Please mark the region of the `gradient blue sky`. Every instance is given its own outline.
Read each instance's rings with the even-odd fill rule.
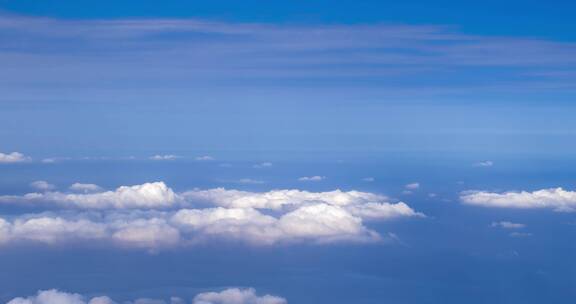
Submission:
[[[566,1],[294,1],[126,1],[0,0],[0,302],[50,289],[92,297],[105,294],[118,301],[177,296],[189,301],[197,294],[253,287],[259,297],[269,293],[295,303],[565,303],[576,296],[576,272],[574,239],[576,123],[576,23],[573,16],[576,4]],[[236,192],[219,193],[204,201],[195,191],[221,188],[257,195],[281,188],[308,191],[316,198],[284,198],[291,206],[278,208],[256,206],[241,225],[217,222],[198,230],[179,223],[175,214],[183,209],[231,208],[228,201]],[[302,222],[282,221],[282,217],[319,204],[329,209],[311,217],[298,213]],[[326,192],[337,189],[363,192],[346,206]],[[37,218],[68,220],[39,230],[21,223]],[[401,200],[415,213],[390,216],[388,208],[398,208]],[[160,236],[151,243],[128,241],[125,237]],[[105,229],[92,245],[85,236],[97,233],[90,229]],[[246,304],[253,303],[251,290],[243,289]],[[265,234],[255,241],[253,228]],[[328,231],[317,232],[319,220]],[[179,242],[171,242],[175,228]]]

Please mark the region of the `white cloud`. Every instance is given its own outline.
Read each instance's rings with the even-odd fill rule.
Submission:
[[[13,163],[26,162],[31,160],[31,158],[23,154],[18,152],[6,153],[1,153],[0,151],[0,164],[3,163]]]
[[[375,178],[371,177],[366,177],[362,179],[363,181],[368,182],[374,182],[375,180]]]
[[[203,156],[200,156],[195,158],[196,161],[210,161],[215,160],[215,158],[211,156],[207,155]]]
[[[465,204],[488,207],[505,208],[519,208],[524,209],[549,208],[561,212],[571,212],[576,211],[576,192],[571,191],[567,191],[561,188],[551,188],[530,192],[525,191],[515,192],[508,192],[500,193],[480,191],[470,191],[462,192],[460,196],[461,201]]]
[[[509,222],[510,221],[502,221],[498,222],[493,222],[491,223],[491,227],[497,227],[507,229],[521,229],[526,227],[526,225],[525,224]]]
[[[483,161],[475,163],[474,166],[479,167],[492,167],[494,164],[494,162],[489,160],[485,160],[487,161]]]
[[[68,188],[72,191],[85,193],[96,192],[100,192],[104,190],[99,186],[95,184],[83,183],[74,183]]]
[[[45,181],[39,180],[41,181],[35,181],[31,183],[30,184],[31,187],[37,190],[42,191],[47,191],[52,190],[56,188],[55,185],[49,183]]]
[[[150,157],[149,159],[154,160],[174,160],[180,157],[170,154],[167,155],[155,155]]]
[[[218,292],[206,292],[196,295],[193,300],[193,304],[287,304],[286,299],[280,297],[269,295],[258,296],[253,288],[242,289],[236,288],[231,288]],[[11,300],[6,304],[113,304],[117,303],[107,296],[99,296],[88,299],[80,294],[63,292],[55,289],[38,291],[36,295],[27,297],[19,297]],[[186,302],[178,297],[171,297],[169,302],[160,299],[142,298],[124,303],[143,304],[181,304]]]
[[[29,193],[22,196],[0,196],[0,203],[35,204],[50,204],[73,208],[99,209],[112,208],[162,208],[173,207],[177,201],[177,195],[162,182],[155,182],[132,186],[121,186],[114,191],[110,191],[95,193],[84,193],[80,194],[74,193],[50,192],[40,193]],[[87,188],[85,185],[79,188]]]
[[[404,188],[408,190],[416,190],[420,188],[420,184],[416,182],[412,183],[410,183],[405,185]]]
[[[228,289],[221,292],[210,292],[202,293],[196,296],[193,301],[193,304],[285,304],[287,303],[286,299],[279,297],[270,295],[258,296],[253,288],[245,289],[231,288],[233,289]]]
[[[275,190],[259,193],[218,188],[205,190],[198,189],[176,194],[162,182],[131,186],[122,186],[115,190],[96,193],[76,194],[57,192],[31,193],[20,196],[2,196],[0,202],[8,203],[47,205],[58,207],[97,210],[88,212],[57,211],[12,217],[8,219],[0,219],[0,243],[33,242],[37,243],[54,244],[77,241],[114,244],[120,247],[127,247],[151,249],[186,246],[215,239],[231,240],[260,245],[271,245],[280,243],[308,242],[317,244],[339,242],[358,242],[379,241],[380,235],[366,226],[365,221],[386,220],[403,217],[424,217],[402,202],[390,204],[385,196],[367,192],[347,191],[312,192],[296,190]],[[90,184],[81,184],[76,190],[95,188]],[[258,209],[272,210],[274,212],[265,212]]]
[[[257,164],[253,165],[253,167],[259,169],[264,168],[268,168],[273,166],[274,165],[270,162],[264,162]]]
[[[218,206],[234,208],[246,208],[269,209],[279,210],[287,206],[294,206],[317,203],[323,203],[340,206],[373,202],[384,202],[388,197],[372,193],[356,191],[346,191],[337,190],[326,192],[312,192],[293,189],[289,190],[274,190],[266,192],[253,192],[234,190],[230,190],[222,188],[215,188],[206,190],[195,190],[184,192],[180,194],[186,201],[204,201]]]
[[[300,181],[313,181],[311,182],[321,181],[327,178],[324,176],[310,176],[308,177],[301,177],[297,179]]]

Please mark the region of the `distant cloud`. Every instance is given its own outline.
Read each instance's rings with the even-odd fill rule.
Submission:
[[[576,211],[576,192],[565,190],[561,188],[552,188],[529,192],[525,191],[515,192],[508,192],[500,193],[481,191],[465,191],[460,194],[460,199],[464,204],[498,208],[514,208],[525,209],[548,208],[560,212],[572,212]]]
[[[492,167],[494,164],[494,162],[489,160],[484,161],[479,162],[472,164],[476,167]]]
[[[195,158],[196,161],[211,161],[215,160],[215,158],[211,156],[206,155],[204,156],[200,156]]]
[[[54,192],[40,193],[31,193],[21,196],[14,196],[8,195],[0,196],[0,204],[40,205],[53,205],[70,208],[93,209],[106,209],[110,208],[114,209],[137,208],[164,208],[172,206],[176,203],[177,197],[175,193],[162,182],[158,182],[132,186],[121,186],[114,191],[110,191],[95,193],[85,193],[81,194],[73,193]],[[96,185],[78,184],[71,185],[73,191],[82,190],[79,192],[90,192],[97,190]]]
[[[55,185],[49,183],[45,181],[39,180],[41,181],[35,181],[30,184],[31,187],[37,190],[44,191],[48,191],[52,190],[56,188]]]
[[[95,184],[78,183],[74,183],[68,188],[71,190],[77,192],[89,193],[90,192],[99,192],[103,190],[101,187]]]
[[[194,190],[176,193],[161,182],[130,186],[122,186],[113,191],[84,194],[52,192],[0,197],[0,203],[24,205],[84,209],[99,209],[99,213],[79,212],[57,212],[30,214],[0,220],[0,243],[8,244],[26,242],[49,244],[77,242],[104,243],[125,247],[141,248],[153,250],[166,247],[181,247],[215,239],[240,241],[256,245],[272,245],[280,243],[295,243],[306,242],[316,244],[340,242],[375,242],[382,239],[380,235],[366,226],[366,222],[412,217],[425,217],[404,203],[388,203],[385,196],[366,192],[350,191],[311,192],[296,190],[275,190],[267,192],[250,192],[224,189]],[[93,189],[92,184],[76,184],[75,190]],[[272,214],[259,209],[274,210]],[[126,209],[139,209],[132,212]]]
[[[7,153],[1,153],[0,151],[0,164],[5,163],[17,163],[31,161],[31,158],[23,154],[18,152]]]
[[[252,179],[248,178],[244,178],[239,180],[238,179],[238,183],[245,184],[264,184],[265,182],[266,181]]]
[[[253,167],[259,169],[264,168],[268,168],[273,166],[274,165],[270,162],[264,162],[257,164],[253,165]]]
[[[268,295],[261,296],[257,296],[254,289],[245,289],[231,288],[233,289],[228,289],[221,292],[212,292],[202,293],[196,296],[193,301],[193,304],[285,304],[287,303],[286,299],[280,297]]]
[[[231,288],[218,292],[207,292],[201,293],[195,296],[192,304],[287,304],[286,299],[280,297],[269,295],[258,296],[253,288],[244,289],[236,288]],[[24,298],[22,297],[12,299],[6,304],[113,304],[117,303],[107,296],[100,296],[88,298],[79,294],[60,291],[55,289],[38,291],[36,295]],[[180,304],[185,303],[180,297],[171,297],[169,301],[158,299],[141,298],[127,303],[142,304]]]
[[[491,223],[491,227],[495,227],[507,229],[521,229],[526,227],[526,225],[525,224],[515,223],[507,221],[502,221],[498,222],[493,222]]]
[[[371,177],[366,177],[362,179],[363,181],[368,182],[374,182],[375,180],[375,178]]]
[[[324,176],[310,176],[308,177],[302,177],[298,178],[298,181],[306,181],[306,182],[310,181],[314,182],[319,181],[321,181],[327,178]]]
[[[561,87],[570,88],[573,80],[576,48],[574,42],[549,40],[524,37],[505,37],[485,35],[470,35],[456,31],[450,26],[374,24],[314,24],[308,25],[226,22],[188,18],[176,19],[125,19],[71,20],[66,19],[22,17],[6,15],[0,25],[0,31],[9,31],[28,43],[9,42],[10,54],[1,63],[9,63],[19,72],[2,71],[2,77],[11,83],[33,84],[42,81],[57,83],[73,80],[80,84],[102,81],[87,71],[120,71],[109,75],[112,82],[128,77],[137,82],[154,76],[149,71],[155,71],[165,79],[177,84],[185,80],[212,82],[216,79],[223,81],[243,77],[248,80],[263,79],[267,81],[290,79],[310,80],[317,79],[396,79],[403,76],[407,86],[394,90],[390,86],[382,89],[402,94],[422,94],[469,91],[473,89],[519,91],[533,90],[550,91]],[[472,85],[434,86],[432,82],[423,82],[422,79],[432,79],[449,68],[450,73],[445,75],[456,79],[469,75],[471,68],[482,69],[486,72],[507,68],[511,74],[494,77],[481,84]],[[49,60],[60,64],[59,73],[55,75],[50,69],[38,69],[34,62]],[[194,73],[176,73],[175,61],[185,68],[195,67]],[[68,56],[71,44],[76,46],[72,52],[89,55],[92,60],[84,60],[79,56]],[[133,66],[140,61],[133,54],[146,54],[147,66]],[[18,94],[14,87],[11,94],[2,94],[12,98]],[[532,74],[528,82],[518,77]],[[346,85],[355,85],[359,81],[348,81]],[[95,51],[107,49],[104,55]],[[126,52],[126,44],[130,47],[130,52]],[[236,52],[240,47],[246,52]],[[515,67],[522,67],[521,71],[516,71]],[[412,78],[419,81],[406,81]]]
[[[149,159],[154,160],[174,160],[179,158],[179,157],[175,155],[170,154],[168,155],[155,155],[150,157]]]
[[[404,188],[408,190],[416,190],[420,188],[420,184],[416,182],[412,183],[410,183],[405,185]]]

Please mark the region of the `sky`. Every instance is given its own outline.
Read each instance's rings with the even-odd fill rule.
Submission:
[[[575,229],[576,72],[575,4],[565,1],[389,1],[124,1],[0,0],[0,302],[15,304],[189,303],[196,304],[367,303],[565,303],[576,296]]]

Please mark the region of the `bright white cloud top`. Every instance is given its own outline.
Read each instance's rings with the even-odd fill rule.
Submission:
[[[172,304],[181,303],[204,304],[284,304],[288,303],[286,299],[276,296],[268,295],[258,296],[253,288],[243,289],[235,288],[231,288],[218,292],[209,292],[201,293],[195,296],[192,302],[187,302],[178,297],[171,297],[170,301],[158,299],[137,299],[132,302],[125,303],[137,303]],[[119,303],[106,296],[98,296],[90,298],[74,293],[69,293],[52,289],[38,291],[36,295],[27,297],[19,297],[11,300],[6,304],[114,304]]]
[[[26,162],[31,160],[31,158],[19,152],[5,153],[0,152],[0,164],[5,163],[15,163]]]
[[[48,204],[57,205],[63,207],[89,209],[101,209],[114,208],[118,209],[131,208],[159,208],[171,206],[175,204],[177,197],[175,193],[162,182],[146,183],[141,185],[129,186],[122,186],[113,191],[109,191],[93,193],[85,193],[81,194],[75,193],[51,192],[37,193],[29,193],[22,196],[0,196],[0,203],[11,203],[29,205],[39,204],[37,205]],[[76,183],[71,186],[72,190],[98,190],[92,185],[80,184]]]
[[[366,222],[424,216],[402,202],[390,203],[385,196],[367,192],[347,191],[312,192],[297,190],[274,190],[267,192],[249,192],[220,188],[204,190],[194,190],[177,193],[161,182],[130,186],[121,186],[115,190],[84,194],[56,192],[31,193],[20,196],[0,196],[0,203],[30,206],[73,209],[24,215],[0,219],[0,244],[31,242],[47,244],[69,243],[78,241],[104,243],[125,247],[152,249],[187,246],[216,239],[263,246],[299,243],[323,244],[339,242],[375,242],[383,239],[380,234],[366,226]]]
[[[544,189],[531,192],[526,191],[514,192],[506,192],[502,193],[479,191],[469,191],[461,193],[460,199],[465,204],[487,207],[502,208],[534,209],[541,208],[548,208],[558,212],[572,212],[576,211],[576,192],[564,190],[563,188],[551,188],[549,189]]]

